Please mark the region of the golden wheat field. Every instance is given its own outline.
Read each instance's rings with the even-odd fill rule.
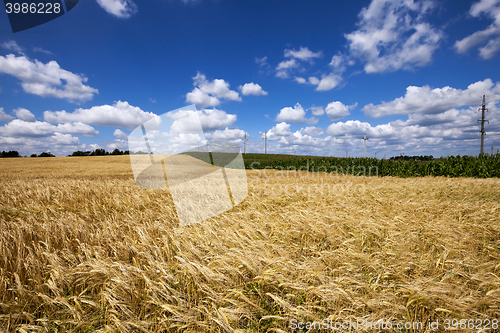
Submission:
[[[500,179],[359,177],[273,171],[248,170],[249,195],[241,204],[217,217],[185,227],[178,227],[172,198],[167,191],[141,189],[135,185],[128,156],[0,159],[0,332],[287,332],[380,331],[370,323],[423,322],[423,327],[393,327],[385,331],[418,332],[445,331],[445,321],[456,319],[458,331],[499,331],[493,325],[500,317]],[[358,329],[336,327],[350,321],[367,323]],[[429,328],[428,321],[440,321],[438,330]],[[328,329],[318,323],[330,325]]]

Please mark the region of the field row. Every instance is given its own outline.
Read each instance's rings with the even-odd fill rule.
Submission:
[[[278,155],[265,155],[249,154],[244,156],[245,168],[254,170],[261,169],[296,170],[319,172],[325,172],[357,176],[383,176],[408,177],[440,176],[449,177],[468,177],[481,178],[500,177],[500,155],[498,154],[492,156],[486,155],[480,157],[462,156],[450,156],[428,161],[410,160],[386,160],[370,158],[348,158],[326,157],[301,157]]]

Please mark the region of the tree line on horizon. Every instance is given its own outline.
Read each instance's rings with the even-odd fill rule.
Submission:
[[[5,152],[7,151],[2,151],[0,154],[0,158],[5,158],[22,157],[26,157],[28,156],[23,156],[18,153],[20,152],[15,151],[11,151]],[[38,155],[36,154],[31,154],[30,158],[31,157],[55,157],[55,155],[54,155],[49,152],[42,152],[42,153]]]
[[[122,151],[118,149],[115,149],[111,152],[109,152],[104,149],[97,149],[93,151],[76,151],[69,155],[67,156],[97,156],[118,155],[129,155],[129,150]]]
[[[76,151],[67,156],[95,156],[118,155],[129,155],[129,150],[122,151],[118,149],[115,149],[111,152],[109,152],[104,149],[97,149],[93,151]],[[7,152],[3,150],[0,154],[0,158],[10,158],[23,157],[27,157],[20,154],[18,151],[13,150]],[[43,152],[39,154],[31,154],[30,157],[56,157],[55,155],[49,152]]]
[[[389,160],[394,160],[413,161],[430,161],[434,160],[434,159],[433,155],[417,156],[412,156],[400,155],[402,156],[398,156],[390,157]]]

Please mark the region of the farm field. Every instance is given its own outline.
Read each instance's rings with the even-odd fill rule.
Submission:
[[[427,160],[431,156],[419,156],[425,160],[415,159],[407,156],[407,160],[382,159],[353,157],[349,158],[287,155],[243,154],[246,169],[263,169],[267,168],[288,170],[289,169],[327,172],[367,176],[421,177],[430,176],[483,178],[500,177],[500,154],[477,156],[448,156],[437,159]]]
[[[373,177],[273,170],[247,170],[249,195],[241,204],[222,214],[201,223],[179,228],[173,202],[167,190],[144,190],[135,185],[128,155],[127,156],[81,157],[0,159],[0,332],[292,332],[291,322],[351,321],[418,322],[439,321],[441,332],[446,319],[490,321],[490,333],[496,330],[491,322],[500,318],[500,178]],[[427,330],[393,328],[402,332]],[[362,326],[358,332],[378,331]],[[460,331],[481,331],[469,327]]]

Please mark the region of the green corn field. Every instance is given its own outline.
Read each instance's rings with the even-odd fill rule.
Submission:
[[[270,155],[254,154],[244,154],[245,168],[257,170],[264,169],[291,170],[300,170],[314,172],[323,172],[336,173],[340,175],[369,176],[419,177],[432,176],[455,177],[466,177],[481,178],[500,177],[500,155],[483,155],[478,157],[466,156],[450,156],[428,161],[411,160],[407,161],[399,160],[386,160],[371,158],[349,158],[301,156]]]

